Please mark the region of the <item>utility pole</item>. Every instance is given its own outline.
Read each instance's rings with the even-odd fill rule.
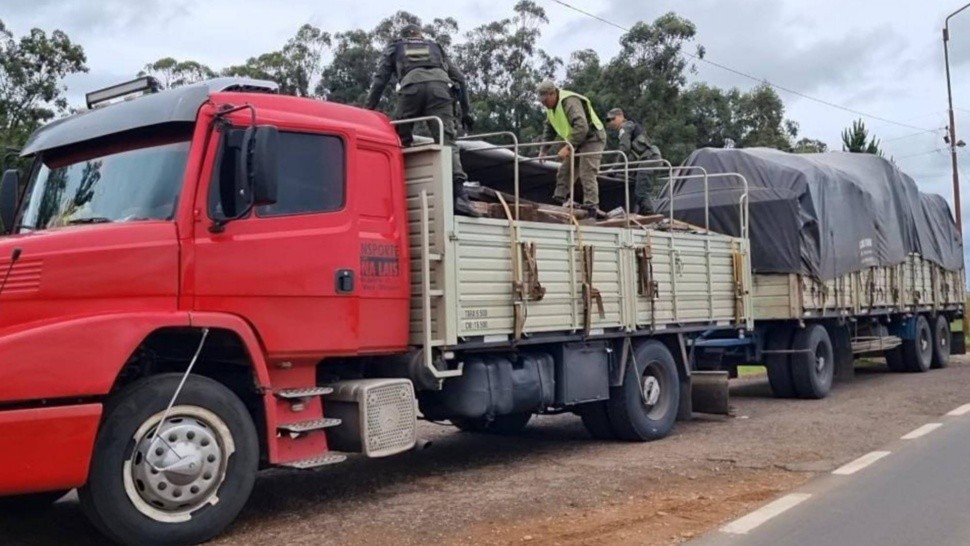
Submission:
[[[962,237],[963,231],[960,194],[960,187],[957,157],[957,144],[954,113],[949,59],[948,44],[950,36],[949,29],[949,22],[951,18],[970,7],[970,3],[962,7],[951,14],[946,18],[943,33],[943,40],[946,70],[947,87],[949,106],[949,143],[952,167],[954,210],[958,230]]]

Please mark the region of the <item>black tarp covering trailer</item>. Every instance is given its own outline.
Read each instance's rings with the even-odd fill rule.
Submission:
[[[960,236],[947,204],[941,196],[921,193],[913,180],[884,158],[868,154],[841,153],[791,154],[770,149],[700,149],[691,155],[684,165],[705,168],[710,174],[732,172],[742,174],[748,181],[752,266],[755,273],[794,273],[826,281],[866,267],[895,265],[904,262],[911,252],[952,272],[963,268],[963,252]],[[742,192],[741,181],[729,178],[719,178],[709,182],[710,226],[713,231],[739,236],[738,202]],[[698,225],[704,225],[704,195],[702,179],[674,180],[672,205],[667,188],[663,189],[658,205],[660,212],[669,213],[672,206],[674,218]]]

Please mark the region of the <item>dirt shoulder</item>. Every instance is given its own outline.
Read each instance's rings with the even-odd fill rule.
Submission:
[[[817,401],[774,400],[762,375],[732,382],[733,418],[701,418],[678,424],[672,437],[648,445],[592,441],[574,415],[537,418],[522,436],[511,438],[457,433],[454,428],[421,424],[421,433],[435,443],[431,449],[381,461],[357,459],[313,473],[270,471],[259,477],[255,492],[240,520],[213,545],[437,544],[595,544],[663,545],[680,542],[698,535],[807,480],[879,446],[969,400],[970,358],[955,357],[950,368],[917,375],[893,375],[882,366],[860,369],[852,382],[839,384],[828,399]],[[101,544],[101,540],[86,524],[75,501],[69,498],[46,513],[17,518],[0,514],[0,541],[4,544]]]

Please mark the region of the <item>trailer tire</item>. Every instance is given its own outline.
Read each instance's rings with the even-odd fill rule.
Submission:
[[[23,514],[44,511],[48,509],[67,494],[70,490],[59,490],[61,491],[34,493],[4,497],[0,497],[0,513],[7,514]]]
[[[799,397],[807,399],[821,399],[827,396],[831,389],[834,372],[834,353],[830,337],[826,329],[821,324],[810,324],[803,329],[797,330],[794,336],[792,346],[793,350],[802,352],[793,352],[791,356],[791,366],[794,388]]]
[[[923,315],[918,315],[915,319],[915,335],[914,339],[903,340],[902,347],[902,358],[905,371],[912,373],[922,373],[929,370],[933,359],[933,335],[927,318]]]
[[[933,332],[933,352],[931,366],[932,369],[940,369],[945,368],[949,365],[951,340],[950,323],[944,315],[938,315],[934,321]]]
[[[593,402],[578,406],[577,411],[581,418],[584,426],[593,438],[599,440],[613,440],[617,439],[617,435],[612,426],[608,412],[607,402]]]
[[[504,435],[512,435],[520,433],[526,426],[531,419],[533,414],[528,413],[516,413],[496,416],[490,420],[485,418],[455,418],[451,419],[452,423],[463,432],[482,433],[490,433]]]
[[[611,396],[607,406],[610,424],[619,439],[639,442],[656,440],[667,436],[673,428],[679,408],[680,390],[678,370],[673,356],[664,344],[655,340],[649,340],[639,345],[635,350],[635,365],[627,366],[622,386],[611,389]]]
[[[766,354],[764,360],[767,374],[772,393],[777,398],[794,398],[796,394],[794,387],[790,363],[790,355],[783,353],[778,354]],[[781,326],[769,330],[766,346],[766,350],[791,350],[791,343],[794,332],[794,328],[787,326]]]
[[[243,402],[229,389],[212,379],[190,375],[162,428],[163,448],[153,435],[181,379],[182,374],[163,374],[136,381],[109,399],[95,443],[88,481],[79,491],[82,508],[94,525],[109,538],[119,543],[158,546],[200,543],[213,538],[234,520],[248,499],[254,485],[259,456],[258,437],[251,417]]]

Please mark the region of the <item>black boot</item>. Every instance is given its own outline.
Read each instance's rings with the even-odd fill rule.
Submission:
[[[454,197],[454,210],[455,214],[460,214],[466,216],[478,218],[483,215],[473,207],[469,198],[463,180],[456,180],[453,187]]]
[[[583,205],[583,209],[587,212],[587,218],[594,221],[598,220],[599,211],[597,205],[590,205],[586,204],[588,205]]]
[[[639,202],[637,209],[637,214],[642,215],[651,215],[655,213],[651,200],[643,200]]]

